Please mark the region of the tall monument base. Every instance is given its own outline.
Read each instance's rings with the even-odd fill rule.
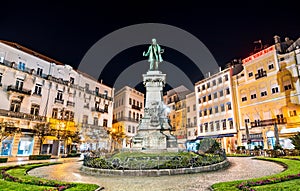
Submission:
[[[149,71],[143,75],[143,81],[146,88],[145,114],[140,123],[138,127],[138,133],[133,138],[133,143],[132,150],[138,150],[146,152],[165,152],[163,151],[178,152],[178,146],[176,137],[172,133],[172,128],[169,122],[167,115],[166,106],[163,101],[163,88],[165,85],[166,74],[164,74],[160,71],[155,70],[153,71]]]

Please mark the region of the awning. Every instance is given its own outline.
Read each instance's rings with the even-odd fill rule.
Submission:
[[[234,137],[235,134],[231,133],[232,134],[224,134],[214,135],[202,136],[198,136],[197,139],[210,138],[217,138],[230,137]]]

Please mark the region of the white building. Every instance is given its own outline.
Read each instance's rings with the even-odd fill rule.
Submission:
[[[186,123],[187,131],[187,140],[194,140],[196,139],[198,134],[197,117],[196,103],[196,99],[195,92],[189,93],[191,94],[186,95],[186,106],[187,124]]]
[[[136,135],[137,133],[137,129],[140,119],[143,117],[144,113],[144,94],[130,87],[126,86],[121,89],[115,93],[114,100],[113,123],[113,129],[117,132],[121,131],[125,133],[126,137],[118,144],[120,145],[115,145],[119,148],[131,148],[131,143],[132,137]]]
[[[49,121],[51,125],[58,129],[72,131],[81,131],[86,148],[92,146],[94,147],[89,149],[96,149],[96,146],[103,148],[109,148],[108,136],[104,128],[112,127],[112,122],[113,96],[114,90],[83,73],[75,70],[71,67],[13,42],[0,41],[0,113],[0,123],[7,122],[11,122],[16,126],[21,128],[22,133],[18,134],[13,137],[9,137],[2,141],[2,155],[15,156],[27,156],[33,154],[38,154],[40,145],[31,128],[38,123]],[[65,141],[58,138],[49,137],[43,142],[42,153],[51,153],[55,155],[61,152],[68,152],[64,145]],[[61,150],[58,151],[58,145],[61,145]]]
[[[195,88],[195,94],[197,102],[196,106],[198,114],[197,116],[198,132],[199,138],[207,138],[205,137],[217,138],[222,145],[226,152],[231,152],[234,147],[236,147],[237,141],[237,132],[236,119],[235,114],[233,108],[234,98],[233,93],[231,76],[232,72],[232,68],[228,68],[204,79],[196,83]]]

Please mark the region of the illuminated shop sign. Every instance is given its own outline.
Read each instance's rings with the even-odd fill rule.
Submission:
[[[271,46],[263,50],[261,50],[261,51],[254,54],[242,60],[243,64],[244,64],[253,60],[272,51],[275,49],[274,46]]]

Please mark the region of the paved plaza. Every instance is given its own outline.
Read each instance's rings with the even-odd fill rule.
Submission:
[[[80,171],[82,161],[78,161],[71,160],[59,165],[49,166],[34,169],[29,172],[29,175],[50,179],[74,182],[90,183],[97,184],[105,189],[105,191],[195,191],[210,190],[210,186],[215,183],[220,182],[253,178],[274,174],[283,171],[284,167],[278,164],[266,161],[254,160],[249,157],[228,157],[231,164],[229,168],[222,170],[211,172],[192,174],[167,176],[153,177],[108,176],[95,176],[87,175]]]

